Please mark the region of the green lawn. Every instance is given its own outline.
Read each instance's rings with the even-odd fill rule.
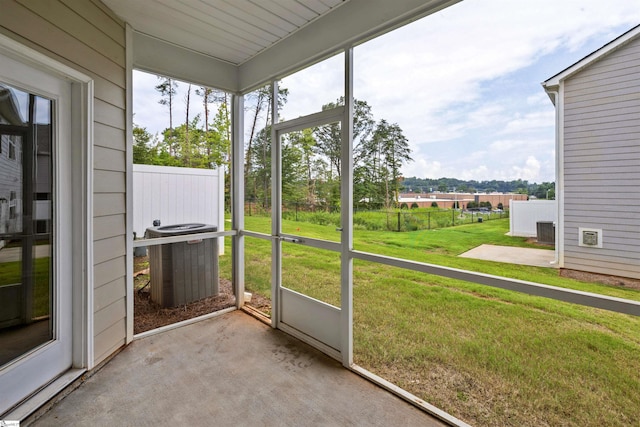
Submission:
[[[640,318],[633,317],[488,287],[355,260],[354,265],[354,355],[356,363],[471,424],[496,426],[583,425],[640,425]],[[527,247],[525,239],[507,237],[508,219],[437,230],[400,233],[356,231],[354,246],[359,250],[637,300],[640,296],[637,291],[561,278],[556,270],[458,258],[460,253],[484,243]],[[339,258],[337,254],[293,244],[284,244],[283,272],[285,285],[335,305],[339,305]],[[248,290],[270,296],[270,242],[246,237],[246,284]],[[340,238],[334,227],[284,221],[284,232],[332,240]],[[246,229],[269,233],[268,218],[246,217]]]
[[[50,300],[49,295],[49,269],[50,257],[44,257],[42,258],[36,258],[34,262],[34,283],[33,306],[33,317],[41,317],[49,314],[49,305]],[[19,262],[6,262],[0,264],[0,286],[16,284],[21,282],[21,267],[23,265]]]

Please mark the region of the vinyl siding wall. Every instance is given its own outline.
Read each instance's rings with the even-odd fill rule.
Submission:
[[[94,361],[99,363],[125,343],[126,334],[125,273],[126,212],[125,205],[126,177],[125,101],[126,97],[125,42],[125,26],[99,0],[1,0],[0,32],[94,78],[94,162],[93,166],[94,182],[93,230],[94,240],[94,309]]]
[[[640,39],[636,39],[587,67],[565,81],[564,107],[565,251],[565,268],[640,278]],[[578,247],[578,231],[579,227],[603,229],[603,248]]]

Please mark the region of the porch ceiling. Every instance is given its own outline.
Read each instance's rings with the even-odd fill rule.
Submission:
[[[271,46],[294,33],[311,22],[327,14],[350,0],[262,0],[258,1],[242,0],[136,0],[103,0],[113,11],[134,27],[138,31],[236,65],[241,64]]]
[[[240,92],[279,77],[332,54],[346,45],[359,43],[454,3],[459,0],[218,0],[101,0],[114,12],[132,27],[148,51],[152,43],[170,46],[169,50],[179,48],[210,59],[217,74],[232,66],[235,76],[223,78],[218,87]],[[137,61],[134,54],[134,62],[139,68],[167,73],[167,66],[162,66],[151,58],[144,57]],[[167,51],[162,47],[150,49],[154,53]]]

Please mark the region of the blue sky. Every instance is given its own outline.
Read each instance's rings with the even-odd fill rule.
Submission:
[[[453,177],[463,179],[523,179],[532,182],[553,181],[555,168],[554,135],[554,109],[540,83],[640,23],[640,11],[637,0],[578,1],[568,0],[538,0],[534,2],[507,0],[466,0],[454,6],[359,46],[355,50],[355,97],[369,102],[375,118],[399,123],[412,148],[414,161],[403,167],[403,175],[426,178]],[[340,55],[282,80],[282,85],[290,90],[289,101],[281,114],[288,119],[320,110],[322,105],[335,100],[342,92],[342,59]],[[134,78],[134,121],[155,134],[168,124],[166,108],[157,103],[159,97],[153,92],[156,79],[137,72]],[[178,102],[174,117],[182,117],[183,102]]]

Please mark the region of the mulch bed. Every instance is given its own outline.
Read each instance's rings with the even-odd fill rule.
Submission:
[[[592,273],[581,271],[566,269],[560,269],[560,276],[570,278],[582,281],[622,287],[631,289],[640,290],[640,280],[638,279],[628,278],[602,274]]]
[[[161,327],[167,325],[190,319],[224,309],[235,305],[235,297],[233,293],[231,282],[225,279],[220,279],[219,286],[220,291],[218,295],[202,299],[191,303],[170,308],[164,308],[150,299],[150,293],[147,288],[142,289],[135,292],[134,307],[134,334],[136,334]]]
[[[134,335],[147,331],[221,310],[227,308],[235,306],[236,300],[233,291],[232,283],[228,280],[223,278],[219,279],[219,295],[202,299],[191,303],[170,308],[164,308],[150,299],[148,261],[148,257],[135,257],[134,262],[134,298]],[[269,314],[271,310],[271,300],[253,293],[251,301],[246,303],[261,312]]]

